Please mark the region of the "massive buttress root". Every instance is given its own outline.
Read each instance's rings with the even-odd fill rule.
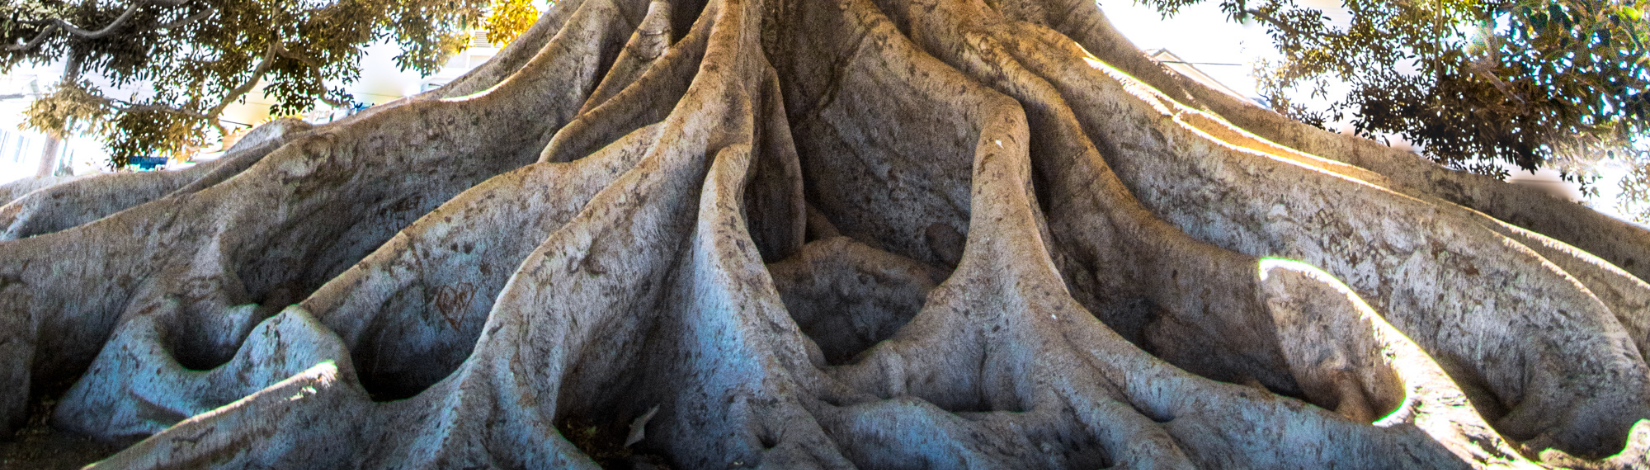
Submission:
[[[1641,280],[1646,232],[1546,203],[1509,208],[1481,198],[1511,190],[1281,120],[1150,64],[1084,0],[566,0],[494,60],[447,87],[322,126],[281,123],[214,166],[189,172],[82,179],[20,193],[31,183],[8,186],[0,220],[0,425],[14,431],[32,422],[131,446],[97,464],[109,468],[241,467],[544,468],[615,466],[826,468],[1311,468],[1642,467],[1650,443],[1649,286]],[[1554,219],[1603,226],[1552,229]]]

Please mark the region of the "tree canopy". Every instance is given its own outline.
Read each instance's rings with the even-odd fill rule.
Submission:
[[[359,77],[363,45],[380,40],[395,42],[403,52],[394,60],[404,69],[432,72],[469,40],[468,29],[482,19],[502,32],[491,39],[502,40],[520,32],[535,15],[521,12],[527,1],[501,0],[491,8],[486,0],[310,0],[288,1],[236,0],[136,0],[102,1],[31,0],[0,2],[0,71],[22,63],[67,60],[66,82],[30,108],[28,126],[54,135],[69,130],[94,133],[107,142],[119,165],[125,156],[177,153],[204,143],[213,131],[223,132],[218,115],[260,85],[273,104],[272,115],[295,114],[313,108],[317,100],[344,107],[353,99],[338,83],[348,84]],[[103,86],[117,87],[139,83],[146,92],[124,97]]]
[[[1273,109],[1312,124],[1351,119],[1359,134],[1392,133],[1421,145],[1432,159],[1458,169],[1505,177],[1506,171],[1492,161],[1500,160],[1530,170],[1562,160],[1564,170],[1578,170],[1576,163],[1643,153],[1644,135],[1650,131],[1650,24],[1644,2],[1631,0],[1448,0],[1424,1],[1344,0],[1343,5],[1350,13],[1350,24],[1337,28],[1323,12],[1288,0],[1223,0],[1220,5],[1234,20],[1264,23],[1283,56],[1281,63],[1263,66],[1261,83]],[[1327,110],[1303,106],[1298,97],[1305,92],[1336,99]],[[1147,0],[1166,14],[1202,0]],[[1351,88],[1345,97],[1327,96],[1331,81],[1345,82]]]

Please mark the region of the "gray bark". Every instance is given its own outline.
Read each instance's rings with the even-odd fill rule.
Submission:
[[[1522,203],[1505,184],[1461,176],[1235,102],[1151,64],[1083,0],[682,1],[566,0],[490,63],[445,88],[323,126],[273,131],[210,168],[138,179],[91,178],[34,191],[0,209],[0,416],[12,431],[35,424],[128,446],[98,467],[465,468],[469,467],[1130,468],[1643,468],[1650,443],[1649,288],[1631,261],[1650,245],[1643,230],[1558,204]]]
[[[42,151],[40,161],[37,167],[36,178],[54,177],[58,166],[61,153],[61,147],[62,139],[52,136],[48,136]]]

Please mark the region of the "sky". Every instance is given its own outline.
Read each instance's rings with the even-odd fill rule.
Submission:
[[[1187,7],[1175,16],[1166,20],[1155,9],[1126,0],[1109,0],[1101,3],[1102,9],[1116,28],[1142,50],[1167,49],[1230,88],[1250,97],[1258,96],[1251,64],[1258,59],[1276,60],[1281,57],[1263,28],[1257,24],[1243,25],[1228,21],[1216,2],[1205,2]]]

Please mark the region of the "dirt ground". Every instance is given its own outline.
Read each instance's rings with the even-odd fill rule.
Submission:
[[[51,428],[47,423],[52,402],[37,404],[31,415],[28,426],[20,430],[11,439],[0,439],[0,470],[24,469],[38,470],[77,469],[108,457],[124,447],[121,443],[107,443],[95,441],[85,437]]]

